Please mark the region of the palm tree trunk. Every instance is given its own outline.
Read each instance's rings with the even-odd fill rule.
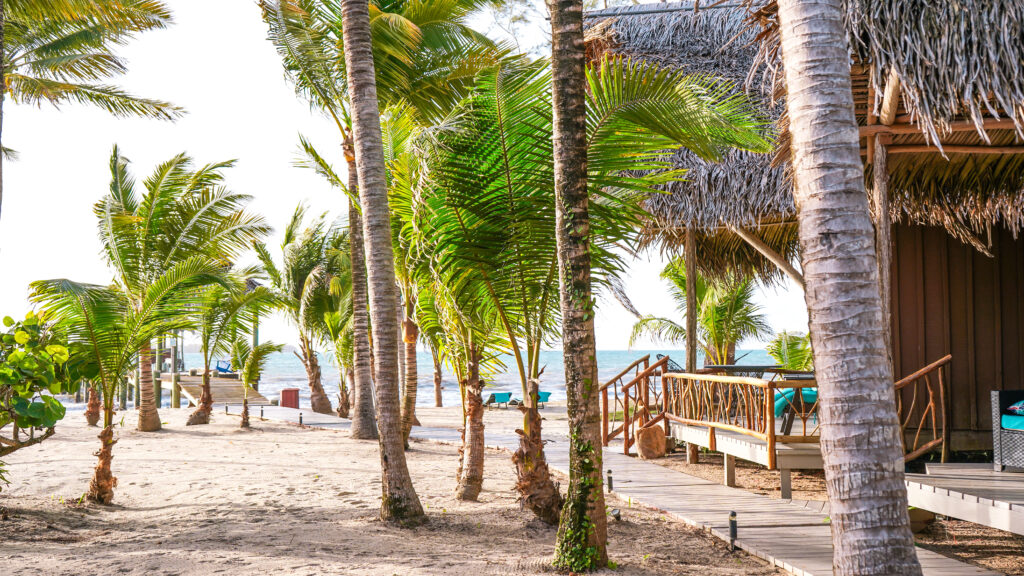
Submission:
[[[243,398],[243,406],[241,414],[240,428],[246,429],[250,429],[249,408],[247,398]]]
[[[153,374],[153,351],[148,341],[139,352],[140,386],[140,399],[138,419],[138,430],[146,432],[151,431],[157,431],[161,429],[161,424],[159,416],[157,402],[160,400],[155,397]]]
[[[402,426],[403,440],[407,445],[411,429],[417,422],[415,411],[416,406],[418,381],[417,358],[416,353],[419,330],[418,326],[413,319],[415,312],[415,301],[411,299],[406,299],[406,310],[403,322],[404,380],[404,388],[405,392],[402,405]]]
[[[351,409],[351,399],[353,387],[353,376],[351,370],[345,370],[345,374],[341,378],[339,385],[338,405],[336,412],[339,417],[344,418],[349,418]]]
[[[101,400],[101,394],[99,386],[94,383],[89,383],[88,394],[87,408],[85,412],[86,419],[89,426],[96,426],[100,420]]]
[[[400,420],[396,366],[392,359],[397,358],[399,335],[394,312],[398,302],[383,154],[368,8],[368,0],[342,0],[345,57],[349,92],[353,114],[353,141],[355,146],[360,198],[366,242],[365,248],[368,264],[368,281],[374,352],[377,361],[374,381],[377,395],[377,412],[382,472],[382,492],[381,519],[414,522],[422,518],[423,510],[413,486],[406,462]]]
[[[369,321],[367,304],[366,264],[360,212],[354,201],[349,199],[349,216],[352,281],[353,348],[354,404],[350,432],[351,437],[357,439],[378,439],[378,432],[374,410],[372,373],[371,369],[372,355],[369,339]],[[349,187],[354,192],[358,190],[358,182],[354,158],[346,149],[346,156],[349,160]]]
[[[585,57],[581,0],[548,0],[552,31],[552,70],[554,125],[554,159],[556,230],[563,330],[563,344],[570,437],[569,487],[559,526],[554,562],[556,566],[578,572],[605,567],[607,563],[606,538],[606,517],[601,476],[602,450],[594,326],[594,301],[591,293],[585,111]]]
[[[114,437],[113,414],[113,389],[108,391],[104,384],[104,427],[98,437],[101,441],[101,450],[96,453],[98,459],[87,495],[88,499],[99,504],[108,504],[112,502],[114,494],[113,490],[117,483],[117,479],[112,474],[111,466],[112,462],[112,447],[117,442]]]
[[[442,388],[442,368],[440,359],[436,348],[432,346],[431,351],[434,369],[433,372],[433,378],[435,402],[435,406],[439,408],[443,407]]]
[[[6,71],[3,58],[0,58],[0,213],[2,213],[3,189],[3,162],[2,139],[3,117],[3,106],[6,93]],[[4,0],[0,0],[0,54],[6,54],[6,39],[5,35],[6,21],[6,14]]]
[[[841,0],[779,0],[779,18],[788,95],[794,187],[815,366],[820,392],[821,444],[830,503],[835,575],[921,575],[909,523],[903,461],[891,372],[885,344],[874,235],[865,187],[851,87],[848,48],[844,32]]]
[[[539,390],[539,381],[531,378],[527,385],[527,393],[523,404],[518,407],[524,416],[524,426],[521,431],[517,430],[519,437],[519,447],[513,455],[513,462],[516,468],[517,476],[516,489],[524,506],[528,508],[543,521],[551,525],[558,523],[563,504],[563,499],[552,479],[543,449],[544,445],[541,432],[541,420],[536,401]]]
[[[480,354],[474,349],[470,351],[469,371],[466,386],[467,397],[466,401],[467,421],[464,427],[462,459],[459,481],[456,491],[456,498],[465,501],[476,501],[482,488],[485,454],[482,394],[483,384],[480,378],[479,368]]]
[[[202,380],[202,390],[198,405],[196,409],[190,416],[186,425],[196,425],[209,424],[213,404],[211,383],[210,381],[211,377],[209,363],[205,362]]]
[[[305,336],[300,336],[300,346],[302,354],[302,360],[307,373],[307,378],[310,390],[311,407],[314,412],[322,414],[333,414],[333,409],[322,385],[322,374],[318,359],[317,354],[311,343]]]

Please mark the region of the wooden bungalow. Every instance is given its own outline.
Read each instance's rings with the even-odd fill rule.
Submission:
[[[873,2],[870,18],[863,1],[844,2],[853,50],[851,69],[868,192],[875,212],[880,255],[889,262],[882,275],[890,290],[891,346],[896,377],[907,376],[935,360],[951,355],[944,392],[949,398],[943,415],[947,449],[991,449],[990,390],[1024,389],[1024,211],[1024,33],[1019,19],[1003,18],[1004,5],[977,2],[945,3],[922,16],[900,8],[900,3]],[[676,165],[689,170],[689,177],[646,201],[651,217],[643,231],[645,243],[668,253],[683,254],[689,248],[701,273],[712,276],[738,271],[772,282],[787,274],[801,284],[795,214],[786,162],[788,154],[774,3],[748,10],[736,2],[643,4],[586,13],[588,51],[593,59],[607,53],[643,59],[731,81],[759,102],[766,116],[777,124],[780,135],[776,157],[731,151],[720,163],[707,163],[684,151],[673,157]],[[997,46],[985,45],[981,28],[1002,30],[1006,41]],[[906,416],[919,409],[908,396],[903,406]]]

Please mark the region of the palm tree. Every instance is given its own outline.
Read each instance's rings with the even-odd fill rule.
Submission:
[[[98,376],[93,380],[103,397],[103,428],[99,436],[102,445],[87,496],[93,501],[104,504],[111,503],[116,480],[111,471],[112,448],[114,444],[114,402],[117,388],[136,366],[139,350],[147,348],[152,338],[177,330],[191,328],[191,318],[182,311],[199,305],[203,286],[223,280],[222,264],[202,256],[195,256],[175,262],[152,279],[140,294],[132,295],[117,286],[101,286],[79,283],[63,279],[33,282],[31,300],[42,307],[41,316],[48,321],[54,321],[68,340],[82,347]]]
[[[254,383],[259,381],[269,359],[272,354],[279,352],[283,349],[283,345],[275,344],[271,342],[265,342],[252,346],[247,339],[240,337],[234,341],[231,350],[232,363],[237,369],[239,373],[239,378],[243,385],[243,404],[240,427],[246,429],[250,428],[248,402],[248,391]]]
[[[553,187],[550,79],[544,63],[510,59],[480,74],[474,93],[453,113],[451,121],[427,132],[437,143],[428,147],[426,185],[414,195],[416,203],[406,227],[416,234],[416,250],[429,260],[432,273],[446,283],[472,282],[478,298],[492,306],[518,371],[525,398],[531,398],[541,372],[539,349],[557,339],[559,316]],[[765,148],[744,100],[729,96],[728,87],[639,63],[611,59],[588,71],[589,94],[587,148],[590,176],[596,184],[593,205],[594,274],[600,286],[606,286],[625,269],[615,245],[631,243],[641,215],[640,200],[658,184],[681,177],[663,161],[665,151],[685,145],[711,157],[721,144]],[[521,446],[515,457],[523,503],[552,524],[558,521],[561,499],[547,471],[537,409],[529,405],[525,410]],[[655,172],[639,179],[624,172],[636,168]]]
[[[141,190],[128,170],[128,162],[115,146],[110,159],[111,181],[109,192],[94,207],[105,257],[114,274],[114,283],[141,314],[147,288],[166,270],[200,254],[228,269],[235,258],[270,231],[261,217],[246,211],[249,196],[230,192],[223,185],[223,170],[234,163],[230,162],[213,163],[195,169],[189,156],[180,154],[163,163],[142,183]],[[145,341],[139,347],[140,365],[139,431],[153,431],[161,429],[154,392],[152,368],[153,358],[150,342]],[[178,312],[187,316],[193,311],[183,307]]]
[[[922,574],[909,524],[899,423],[893,391],[893,375],[886,348],[874,234],[865,190],[851,86],[849,51],[844,24],[844,8],[841,0],[779,0],[778,9],[789,118],[794,186],[811,337],[820,396],[821,444],[831,511],[835,574],[840,575]]]
[[[171,14],[163,2],[151,0],[7,0],[0,3],[0,90],[0,134],[2,134],[3,102],[8,95],[14,102],[38,105],[47,103],[57,106],[70,102],[93,105],[116,116],[138,116],[173,120],[182,114],[182,109],[162,101],[136,97],[103,82],[127,70],[126,63],[114,50],[144,31],[163,28],[171,23]],[[9,151],[0,145],[0,202],[2,202],[2,160]]]
[[[296,354],[304,365],[310,389],[312,410],[322,414],[330,414],[334,411],[322,385],[322,376],[317,349],[324,341],[324,316],[331,304],[329,289],[330,283],[336,272],[331,252],[337,250],[346,238],[336,227],[327,225],[323,216],[313,220],[306,228],[302,229],[307,207],[298,205],[285,231],[281,246],[282,262],[279,267],[264,245],[256,244],[255,249],[273,290],[278,309],[284,312],[299,332],[299,350]]]
[[[189,417],[187,425],[208,424],[213,405],[211,385],[211,366],[215,355],[230,354],[234,343],[239,334],[251,331],[260,313],[272,304],[273,295],[265,287],[250,285],[244,276],[235,280],[229,288],[219,285],[208,287],[201,296],[201,303],[194,312],[203,363],[202,391],[197,408]]]
[[[813,371],[813,353],[811,347],[809,335],[784,331],[776,335],[766,347],[767,353],[783,368],[796,371]]]
[[[730,364],[735,361],[735,346],[747,338],[755,338],[767,335],[770,329],[758,305],[754,303],[754,282],[749,279],[728,278],[713,283],[699,276],[695,280],[695,289],[697,338],[705,356],[705,364]],[[685,325],[671,319],[648,315],[642,317],[634,324],[629,342],[631,347],[641,335],[647,335],[656,340],[674,344],[683,343],[687,337]],[[670,282],[670,293],[680,313],[685,316],[688,295],[686,290],[687,280],[683,260],[677,259],[669,263],[660,276]]]
[[[563,508],[556,545],[554,564],[564,569],[581,571],[603,568],[607,563],[606,538],[606,518],[602,485],[600,418],[594,325],[594,301],[591,290],[590,219],[588,209],[589,197],[587,185],[586,58],[584,45],[582,0],[548,0],[552,33],[552,76],[554,179],[559,289],[563,324],[563,352],[570,436],[570,477],[566,504]]]
[[[365,251],[367,259],[370,310],[375,357],[379,359],[396,358],[398,350],[398,327],[394,313],[398,304],[382,140],[380,126],[372,36],[367,0],[341,0],[346,75],[352,112],[353,141],[356,161],[363,229],[366,235]],[[413,487],[406,462],[398,408],[397,366],[393,362],[379,361],[375,363],[375,385],[377,393],[377,415],[382,467],[382,497],[381,516],[382,520],[416,521],[423,516],[423,509]]]

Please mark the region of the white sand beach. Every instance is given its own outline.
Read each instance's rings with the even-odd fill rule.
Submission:
[[[548,572],[556,531],[519,508],[513,488],[514,471],[507,452],[488,452],[484,490],[478,503],[455,500],[457,447],[416,441],[407,454],[413,479],[428,516],[426,525],[404,529],[376,519],[380,493],[377,443],[349,439],[346,432],[313,429],[255,419],[253,431],[240,431],[237,417],[216,413],[210,426],[185,427],[188,410],[162,410],[163,432],[143,433],[134,430],[135,412],[124,412],[113,463],[118,480],[114,505],[105,507],[79,502],[92,474],[97,429],[87,427],[81,415],[73,413],[59,425],[57,435],[38,447],[22,450],[8,458],[11,485],[0,494],[0,506],[7,508],[7,519],[0,521],[0,573],[26,575],[145,574],[149,575],[264,574],[310,575],[329,574],[402,575],[539,574]],[[622,509],[623,521],[610,523],[610,557],[618,566],[615,574],[777,574],[767,564],[740,552],[730,553],[721,541],[656,513],[613,500],[608,504]],[[423,408],[419,419],[426,425],[454,425],[458,420],[458,408]],[[486,411],[488,425],[496,431],[516,426],[518,411],[498,409]],[[545,410],[552,431],[558,425],[561,409]]]

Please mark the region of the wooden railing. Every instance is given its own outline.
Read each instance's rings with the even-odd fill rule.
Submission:
[[[944,371],[953,358],[950,354],[907,376],[895,383],[897,410],[900,417],[901,440],[904,444],[905,461],[911,461],[937,448],[941,448],[941,459],[944,463],[948,454],[946,412],[947,407]],[[922,435],[932,438],[922,444]],[[912,434],[913,440],[908,442],[907,436]]]
[[[667,398],[664,418],[670,422],[709,428],[709,449],[716,450],[716,431],[726,431],[752,437],[766,442],[770,469],[775,469],[776,443],[817,443],[816,403],[803,403],[802,388],[814,388],[817,384],[811,381],[774,382],[758,378],[710,374],[669,373],[663,375]],[[775,412],[776,390],[795,389],[793,396],[788,401],[795,417],[800,419],[801,425],[798,433],[780,434],[776,429],[776,417]]]
[[[623,438],[624,452],[628,454],[636,439],[636,430],[650,422],[662,409],[663,390],[656,384],[670,358],[666,356],[651,364],[649,354],[635,361],[624,370],[600,387],[602,407],[602,435],[603,445],[607,446],[611,440],[621,434]]]

